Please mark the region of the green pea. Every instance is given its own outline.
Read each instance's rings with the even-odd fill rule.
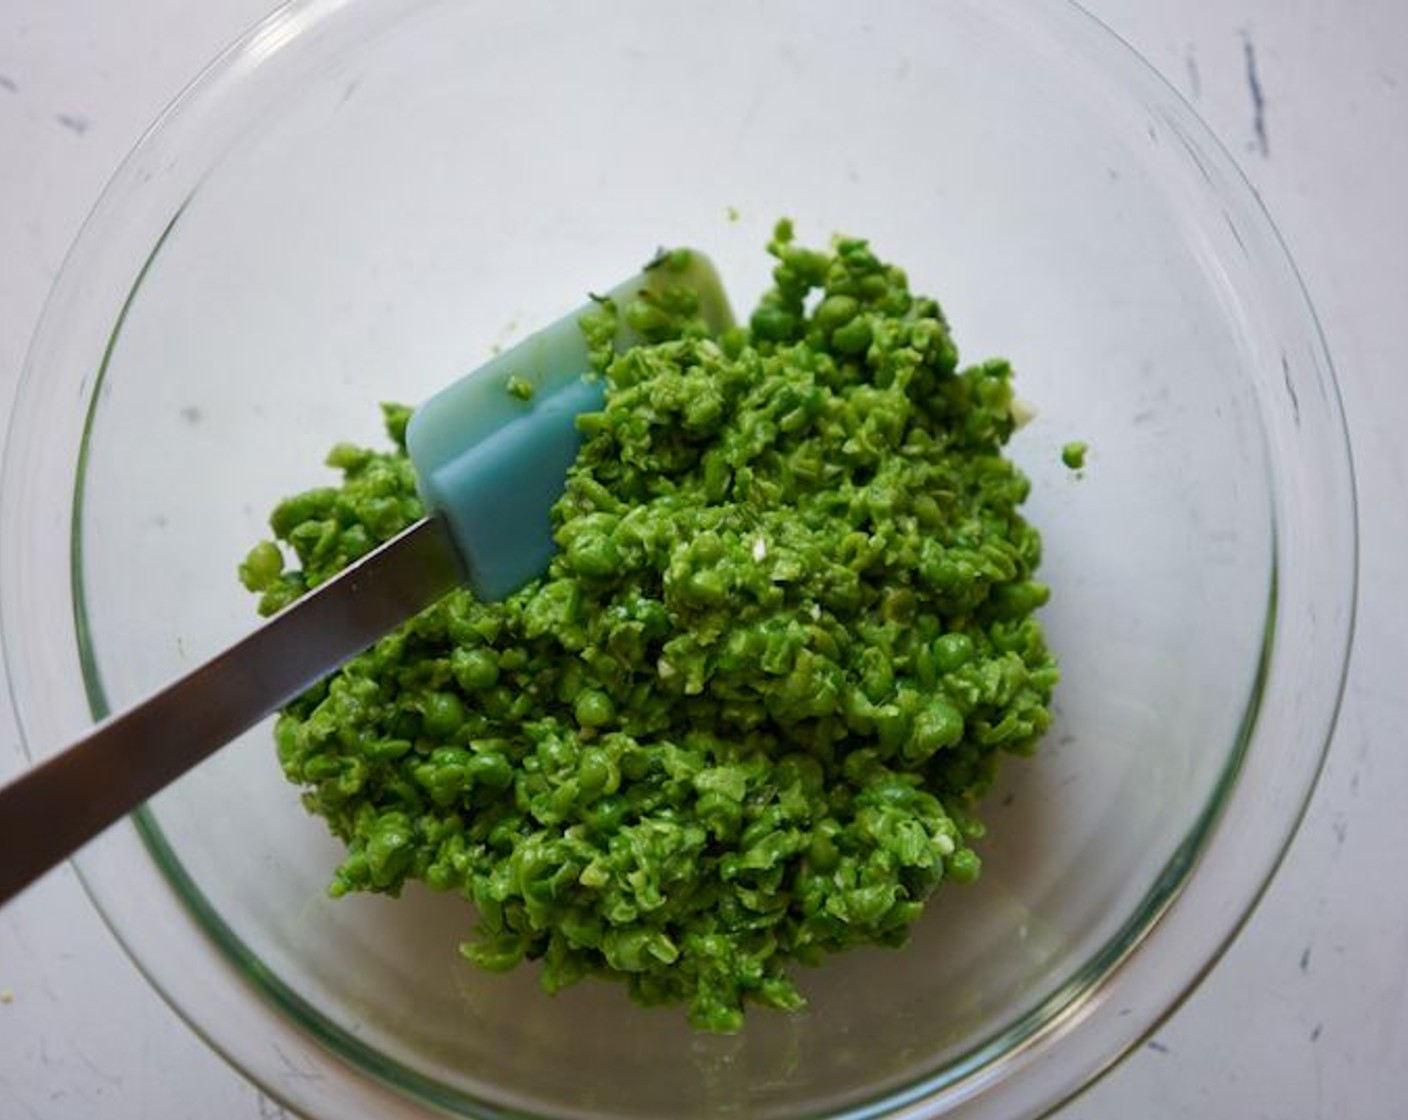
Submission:
[[[582,812],[582,819],[594,831],[601,835],[610,836],[616,834],[627,818],[631,808],[629,799],[619,793],[598,798]]]
[[[322,520],[332,511],[339,499],[338,491],[332,488],[324,487],[303,492],[278,504],[270,516],[270,526],[277,537],[286,539],[295,528],[306,522]]]
[[[388,738],[374,741],[366,747],[365,754],[369,761],[390,762],[402,757],[411,750],[412,744],[408,739],[400,738]]]
[[[728,597],[728,583],[724,576],[716,570],[707,569],[693,573],[688,582],[688,597],[695,604],[706,607],[714,607],[722,605]]]
[[[284,557],[275,543],[266,540],[259,543],[249,552],[239,569],[239,576],[246,589],[254,592],[263,591],[278,580],[284,569]]]
[[[873,331],[870,323],[866,317],[856,317],[833,332],[831,338],[832,344],[839,353],[846,355],[859,355],[869,347],[873,339]]]
[[[625,311],[625,320],[628,326],[639,335],[648,340],[657,340],[666,337],[669,333],[671,326],[670,316],[664,309],[644,298],[634,299],[627,303]]]
[[[579,758],[577,775],[580,786],[584,793],[595,796],[604,793],[614,793],[620,784],[620,772],[607,752],[597,747],[584,748]]]
[[[880,705],[874,709],[872,716],[878,742],[884,751],[890,752],[898,750],[910,735],[911,717],[896,704],[892,702]]]
[[[574,705],[574,714],[579,725],[585,728],[598,728],[609,724],[615,717],[615,705],[609,695],[599,690],[587,689],[578,693]]]
[[[620,564],[620,555],[613,541],[606,534],[594,533],[572,539],[566,550],[567,558],[573,569],[581,575],[592,578],[603,578],[611,575]]]
[[[706,531],[699,534],[691,544],[690,551],[692,558],[703,565],[715,564],[725,556],[726,552],[725,545],[718,533],[711,531]]]
[[[334,445],[325,458],[325,465],[346,472],[353,472],[363,468],[373,460],[373,453],[368,449],[346,442],[341,442]]]
[[[828,296],[817,307],[813,314],[813,322],[820,329],[827,332],[832,332],[854,319],[860,309],[860,304],[854,297],[843,295]]]
[[[946,673],[952,672],[966,665],[974,656],[976,647],[971,637],[963,632],[948,632],[934,641],[933,650],[934,657],[939,670]]]
[[[494,790],[504,790],[512,784],[516,770],[504,755],[496,752],[486,752],[473,754],[465,765],[465,771],[476,785],[481,785]]]
[[[794,245],[790,245],[782,252],[782,261],[799,279],[812,286],[821,284],[824,280],[831,263],[826,253]]]
[[[364,849],[367,869],[372,883],[379,889],[387,890],[399,885],[414,856],[414,831],[407,816],[400,813],[389,813],[381,816]]]
[[[1016,619],[1025,618],[1047,602],[1050,596],[1050,591],[1048,585],[1032,580],[1027,580],[1022,582],[1002,584],[992,589],[990,597],[995,612],[1005,619]]]
[[[500,675],[498,659],[492,651],[481,647],[470,648],[458,647],[451,656],[451,670],[458,685],[468,693],[485,692],[497,685]]]
[[[463,703],[456,694],[448,692],[435,692],[427,695],[423,701],[422,711],[424,732],[431,738],[444,739],[453,735],[465,721],[465,711]]]
[[[755,311],[749,321],[749,326],[755,338],[765,341],[781,342],[790,338],[795,334],[797,327],[797,317],[783,308],[764,306]]]
[[[940,750],[956,745],[962,739],[965,728],[964,718],[958,710],[944,701],[935,699],[916,714],[909,738],[903,749],[904,757],[911,762],[922,762]]]
[[[947,867],[949,878],[956,883],[963,884],[971,883],[977,879],[981,868],[981,859],[972,849],[964,848],[955,852],[947,861]]]

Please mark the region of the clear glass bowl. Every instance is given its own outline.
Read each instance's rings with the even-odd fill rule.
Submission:
[[[941,893],[906,949],[848,954],[803,977],[811,1008],[794,1017],[759,1012],[737,1037],[692,1035],[677,1012],[637,1010],[615,986],[592,983],[549,998],[528,971],[502,978],[472,971],[455,953],[470,920],[457,901],[413,890],[401,901],[326,897],[337,851],[277,772],[267,725],[235,743],[80,855],[82,880],[138,964],[192,1026],[271,1095],[309,1116],[1030,1116],[1056,1106],[1145,1036],[1216,960],[1272,876],[1319,770],[1340,692],[1354,604],[1355,523],[1350,463],[1328,357],[1287,255],[1245,181],[1183,102],[1120,42],[1074,7],[1028,0],[860,5],[835,2],[566,4],[313,0],[283,8],[218,60],[142,141],[99,202],[59,279],[33,346],[8,448],[3,497],[3,641],[27,745],[35,758],[222,647],[253,624],[252,604],[233,573],[276,497],[324,479],[320,458],[336,439],[377,439],[379,400],[414,401],[636,267],[659,243],[695,243],[715,257],[740,308],[765,285],[767,229],[784,214],[812,241],[839,231],[865,236],[946,306],[965,357],[1009,356],[1038,415],[1012,447],[1035,484],[1029,510],[1046,535],[1047,632],[1064,665],[1056,726],[1036,759],[1011,764],[991,801],[981,883]],[[1078,438],[1092,447],[1083,473],[1061,466],[1060,446]]]

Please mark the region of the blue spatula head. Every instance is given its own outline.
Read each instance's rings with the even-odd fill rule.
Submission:
[[[545,570],[555,550],[550,517],[552,507],[563,494],[567,473],[581,446],[576,417],[603,407],[605,385],[592,371],[582,320],[597,308],[590,303],[550,325],[433,396],[413,414],[406,432],[407,447],[427,509],[444,519],[465,566],[470,589],[481,599],[501,599]],[[715,268],[702,253],[678,250],[659,257],[641,273],[612,289],[606,297],[622,308],[643,294],[661,296],[672,288],[687,288],[698,296],[701,315],[718,331],[732,325],[730,309]],[[618,316],[617,349],[637,343],[623,316]]]

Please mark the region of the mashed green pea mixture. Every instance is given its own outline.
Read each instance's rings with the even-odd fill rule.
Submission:
[[[474,903],[463,955],[493,971],[537,960],[549,992],[594,975],[616,979],[642,1004],[684,1004],[699,1029],[737,1030],[749,1003],[790,1010],[803,1004],[792,973],[855,945],[899,946],[937,887],[979,874],[977,805],[1005,755],[1030,753],[1047,725],[1057,670],[1034,613],[1049,593],[1035,578],[1041,539],[1018,512],[1029,484],[1002,452],[1014,426],[1010,366],[999,359],[962,368],[942,310],[860,240],[839,238],[826,251],[800,247],[784,221],[771,241],[775,281],[744,327],[711,337],[687,291],[600,309],[584,322],[607,393],[605,410],[579,418],[585,441],[552,517],[560,550],[546,574],[502,603],[478,603],[466,590],[451,594],[288,706],[276,724],[282,769],[347,848],[330,890],[396,893],[411,879]],[[240,572],[268,614],[413,521],[422,512],[403,442],[407,409],[386,407],[390,451],[338,445],[328,459],[343,481],[287,499],[271,516],[274,541],[255,546]],[[648,341],[617,355],[610,344],[618,314]]]

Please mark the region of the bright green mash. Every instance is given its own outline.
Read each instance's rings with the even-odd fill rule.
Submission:
[[[821,251],[796,246],[785,222],[772,240],[775,284],[744,327],[710,338],[686,295],[601,309],[586,325],[608,386],[606,410],[580,418],[585,441],[553,516],[560,551],[547,574],[503,603],[484,604],[456,591],[290,705],[276,725],[282,768],[348,849],[330,890],[397,893],[409,879],[471,899],[479,918],[463,954],[492,971],[539,959],[550,992],[594,974],[620,979],[643,1004],[685,1002],[696,1027],[723,1032],[741,1027],[745,1002],[792,1010],[803,1004],[789,969],[860,944],[899,945],[940,882],[968,883],[979,873],[977,805],[1005,753],[1028,754],[1046,728],[1057,671],[1034,614],[1049,592],[1034,577],[1041,540],[1018,513],[1029,484],[1001,452],[1013,429],[1010,366],[993,360],[963,369],[938,303],[909,293],[905,276],[852,238]],[[402,528],[421,512],[403,442],[407,409],[386,408],[393,451],[336,446],[328,460],[344,481],[288,499],[272,513],[272,532],[297,558],[292,571],[273,541],[256,546],[240,571],[268,614]],[[608,341],[618,312],[651,342],[614,357]]]

